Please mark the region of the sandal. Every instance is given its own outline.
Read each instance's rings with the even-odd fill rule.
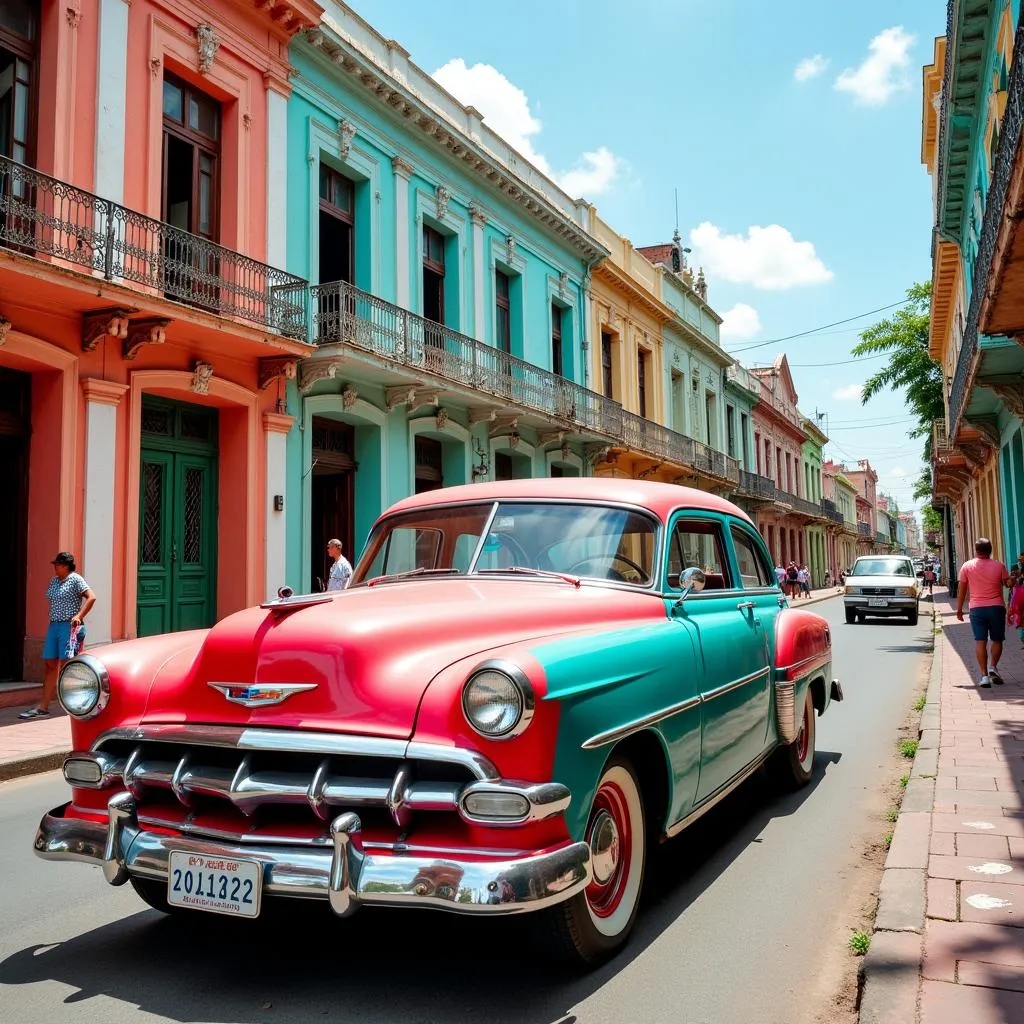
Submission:
[[[47,716],[50,714],[49,710],[38,707],[25,710],[18,715],[18,718],[24,720]]]

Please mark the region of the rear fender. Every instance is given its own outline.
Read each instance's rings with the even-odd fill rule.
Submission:
[[[808,688],[814,685],[813,696],[814,704],[820,716],[827,708],[830,701],[830,688],[825,684],[831,675],[831,632],[826,619],[812,612],[787,607],[776,618],[776,650],[774,680],[775,724],[779,743],[788,744],[795,740],[799,731]]]

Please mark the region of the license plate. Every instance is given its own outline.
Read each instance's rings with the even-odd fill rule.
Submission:
[[[888,607],[888,599],[869,598],[867,603],[869,607]]]
[[[167,897],[171,905],[240,917],[258,917],[260,910],[262,871],[260,862],[194,854],[183,851],[170,852]]]

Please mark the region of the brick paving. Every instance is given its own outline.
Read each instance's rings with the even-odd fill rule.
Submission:
[[[1024,649],[1013,630],[1009,631],[1000,668],[1006,684],[980,690],[969,623],[959,623],[946,594],[936,594],[935,606],[944,635],[935,655],[941,659],[939,750],[930,828],[919,1018],[922,1024],[963,1021],[979,1024],[1024,1021]]]

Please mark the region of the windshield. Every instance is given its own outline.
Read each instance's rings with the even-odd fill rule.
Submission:
[[[445,508],[426,508],[391,517],[377,526],[354,573],[353,586],[376,578],[421,570],[450,570],[457,573],[488,572],[528,569],[630,583],[646,586],[653,580],[658,524],[654,518],[631,510],[599,505],[523,502],[486,503]]]
[[[873,558],[858,560],[854,567],[853,576],[914,576],[911,564],[908,560],[901,558]]]

